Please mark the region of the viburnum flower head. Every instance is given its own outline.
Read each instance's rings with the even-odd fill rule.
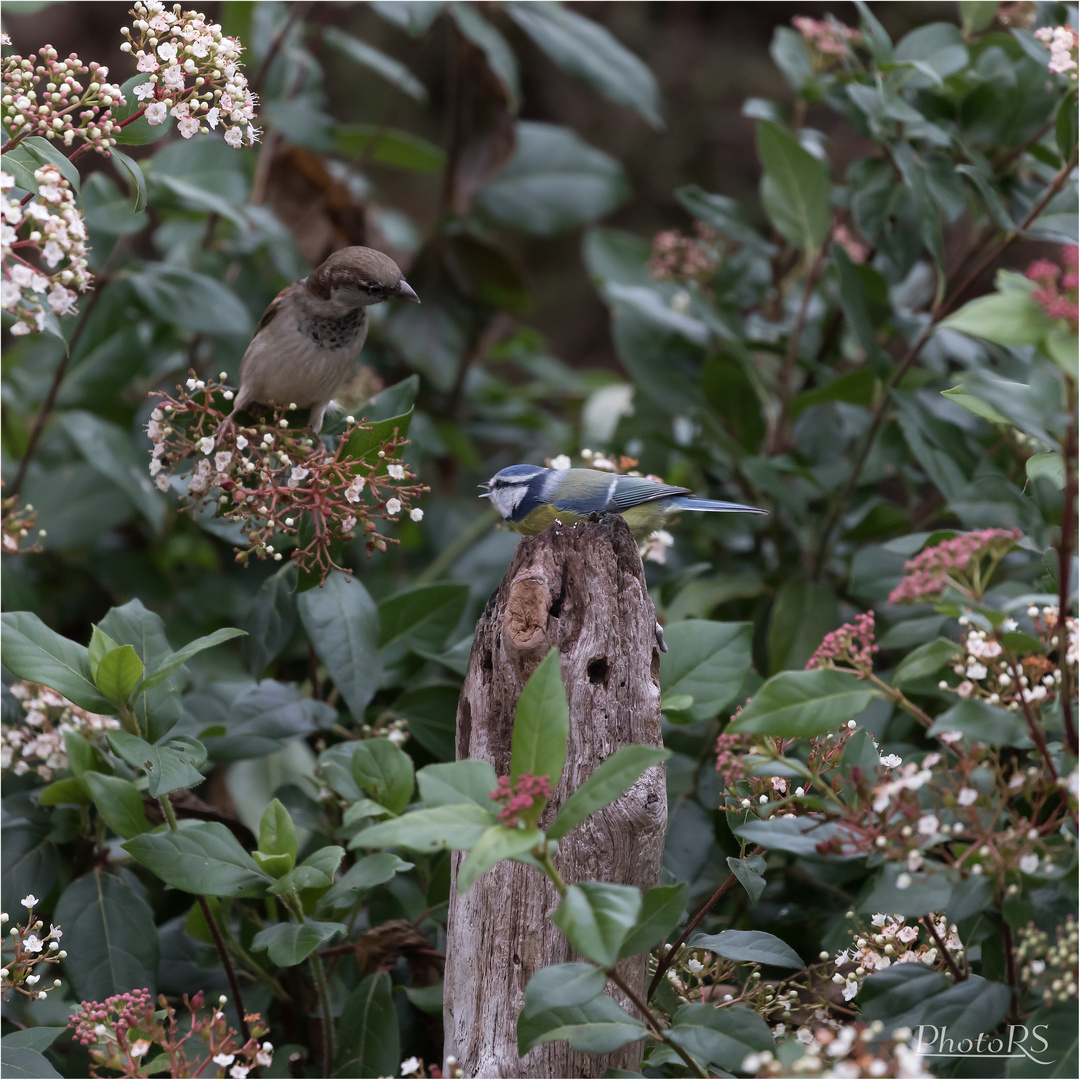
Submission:
[[[109,69],[95,62],[84,64],[74,52],[62,59],[51,45],[45,45],[39,53],[27,56],[9,55],[2,60],[2,124],[10,140],[18,142],[33,135],[71,147],[77,139],[85,146],[106,154],[115,143],[119,124],[113,116],[113,109],[126,103],[119,86],[108,82]],[[10,144],[5,150],[15,149]]]
[[[120,48],[136,56],[136,69],[149,77],[134,90],[137,98],[145,103],[145,118],[151,126],[163,125],[170,116],[177,120],[177,130],[184,139],[220,128],[225,142],[233,148],[256,143],[260,133],[254,125],[258,100],[249,88],[240,60],[243,46],[236,39],[223,34],[220,24],[208,22],[204,13],[151,1],[133,7],[134,23],[122,32],[127,39]]]
[[[1034,32],[1035,38],[1044,44],[1051,54],[1048,64],[1049,70],[1056,74],[1067,74],[1073,87],[1077,85],[1080,74],[1078,70],[1078,46],[1080,46],[1080,34],[1071,27],[1063,25],[1055,27],[1042,27]]]
[[[971,598],[980,598],[996,563],[1013,548],[1022,535],[1022,530],[989,528],[958,535],[926,548],[904,565],[905,576],[889,596],[889,603],[926,602],[939,595],[948,584]],[[991,560],[988,568],[982,564],[985,559]]]
[[[90,288],[93,279],[88,269],[87,230],[70,184],[57,165],[50,163],[37,169],[34,174],[39,196],[24,203],[14,196],[15,180],[10,175],[0,172],[0,249],[2,253],[2,289],[0,305],[16,318],[10,330],[14,336],[43,331],[48,311],[58,316],[74,313],[77,294]]]
[[[854,622],[845,624],[825,636],[818,648],[805,666],[807,670],[836,667],[838,663],[849,666],[868,675],[872,667],[872,655],[879,650],[874,641],[874,611],[869,611],[857,616]]]

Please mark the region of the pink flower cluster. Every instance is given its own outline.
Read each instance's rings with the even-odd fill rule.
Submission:
[[[872,658],[879,648],[874,642],[875,615],[872,610],[857,616],[854,623],[846,623],[826,635],[819,646],[805,666],[805,670],[832,668],[839,662],[849,665],[865,675],[869,675],[873,662]]]
[[[711,277],[718,263],[718,257],[714,249],[717,233],[699,220],[695,225],[696,236],[686,236],[676,229],[662,231],[654,237],[651,257],[648,265],[653,278],[657,280],[706,280]]]
[[[2,64],[2,126],[15,144],[32,135],[62,142],[64,146],[71,147],[77,138],[98,152],[105,153],[116,143],[115,134],[119,126],[112,113],[113,107],[126,104],[119,86],[106,81],[110,70],[94,61],[85,65],[75,53],[60,59],[55,48],[46,44],[37,55],[4,57]],[[10,145],[4,148],[6,153],[15,147]]]
[[[833,20],[817,20],[804,16],[797,16],[792,19],[792,24],[811,48],[827,56],[841,56],[851,53],[850,44],[861,40],[861,33],[856,29],[844,25]]]
[[[981,596],[984,585],[981,563],[983,558],[990,557],[995,565],[1016,543],[1022,535],[1022,530],[989,528],[959,535],[925,549],[904,565],[906,575],[889,596],[889,603],[920,602],[937,595],[950,583],[972,598]]]
[[[1051,58],[1048,64],[1048,69],[1056,74],[1067,74],[1074,86],[1078,79],[1078,46],[1080,46],[1080,35],[1071,27],[1063,25],[1055,27],[1043,27],[1035,31],[1034,36],[1050,50]]]
[[[725,790],[731,786],[745,775],[743,751],[746,749],[747,737],[741,734],[720,734],[717,739],[716,746],[717,758],[714,769],[720,774]]]
[[[98,1028],[104,1026],[112,1028],[118,1036],[122,1036],[132,1029],[150,1029],[154,1023],[154,1006],[149,990],[143,988],[136,990],[114,995],[101,1002],[82,1001],[79,1009],[70,1016],[69,1025],[75,1028],[75,1039],[84,1046],[93,1045],[100,1041],[101,1033]]]
[[[1067,320],[1071,329],[1075,331],[1080,323],[1080,311],[1078,305],[1080,278],[1078,274],[1078,247],[1064,244],[1061,249],[1064,268],[1047,259],[1036,260],[1027,268],[1026,277],[1040,286],[1033,294],[1035,299],[1049,316]]]
[[[516,784],[512,786],[510,776],[499,777],[497,788],[490,793],[491,799],[496,802],[504,803],[504,808],[497,816],[506,827],[515,827],[520,824],[520,815],[534,806],[537,801],[545,801],[553,794],[549,775],[535,776],[531,774],[520,774]]]

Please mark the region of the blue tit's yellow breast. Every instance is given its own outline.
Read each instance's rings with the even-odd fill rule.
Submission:
[[[557,509],[548,503],[537,507],[524,518],[517,522],[507,521],[511,528],[524,535],[536,535],[556,522],[569,526],[588,519],[584,516],[565,509]],[[639,504],[622,511],[621,515],[630,527],[636,541],[642,542],[652,533],[663,527],[666,516],[663,500],[658,500]]]

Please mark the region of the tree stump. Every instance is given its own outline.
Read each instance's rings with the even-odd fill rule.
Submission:
[[[662,745],[655,610],[647,591],[641,559],[629,528],[619,516],[611,516],[570,527],[554,526],[520,542],[509,570],[479,621],[457,714],[457,757],[488,760],[499,776],[509,773],[513,717],[524,684],[551,647],[559,648],[570,717],[566,767],[540,825],[546,828],[560,805],[610,755],[627,744]],[[632,1068],[640,1058],[640,1043],[631,1044],[605,1056],[574,1051],[565,1043],[544,1044],[519,1060],[515,1027],[529,977],[543,967],[577,958],[549,918],[559,902],[555,889],[536,869],[506,861],[481,876],[466,895],[458,895],[455,882],[462,855],[455,854],[448,921],[444,1019],[447,1054],[455,1056],[467,1077],[600,1077],[609,1068]],[[658,883],[667,816],[664,769],[651,767],[625,795],[562,838],[555,862],[564,881],[598,880],[650,888]],[[619,971],[630,986],[644,993],[647,953],[620,962]],[[636,1009],[616,991],[615,996],[632,1016]]]

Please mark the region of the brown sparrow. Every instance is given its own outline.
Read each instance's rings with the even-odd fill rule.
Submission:
[[[368,330],[366,308],[392,297],[420,302],[395,262],[382,253],[368,247],[354,246],[336,251],[307,277],[283,289],[267,308],[241,361],[239,389],[231,416],[253,404],[310,408],[310,426],[317,434],[333,394],[352,374]]]

